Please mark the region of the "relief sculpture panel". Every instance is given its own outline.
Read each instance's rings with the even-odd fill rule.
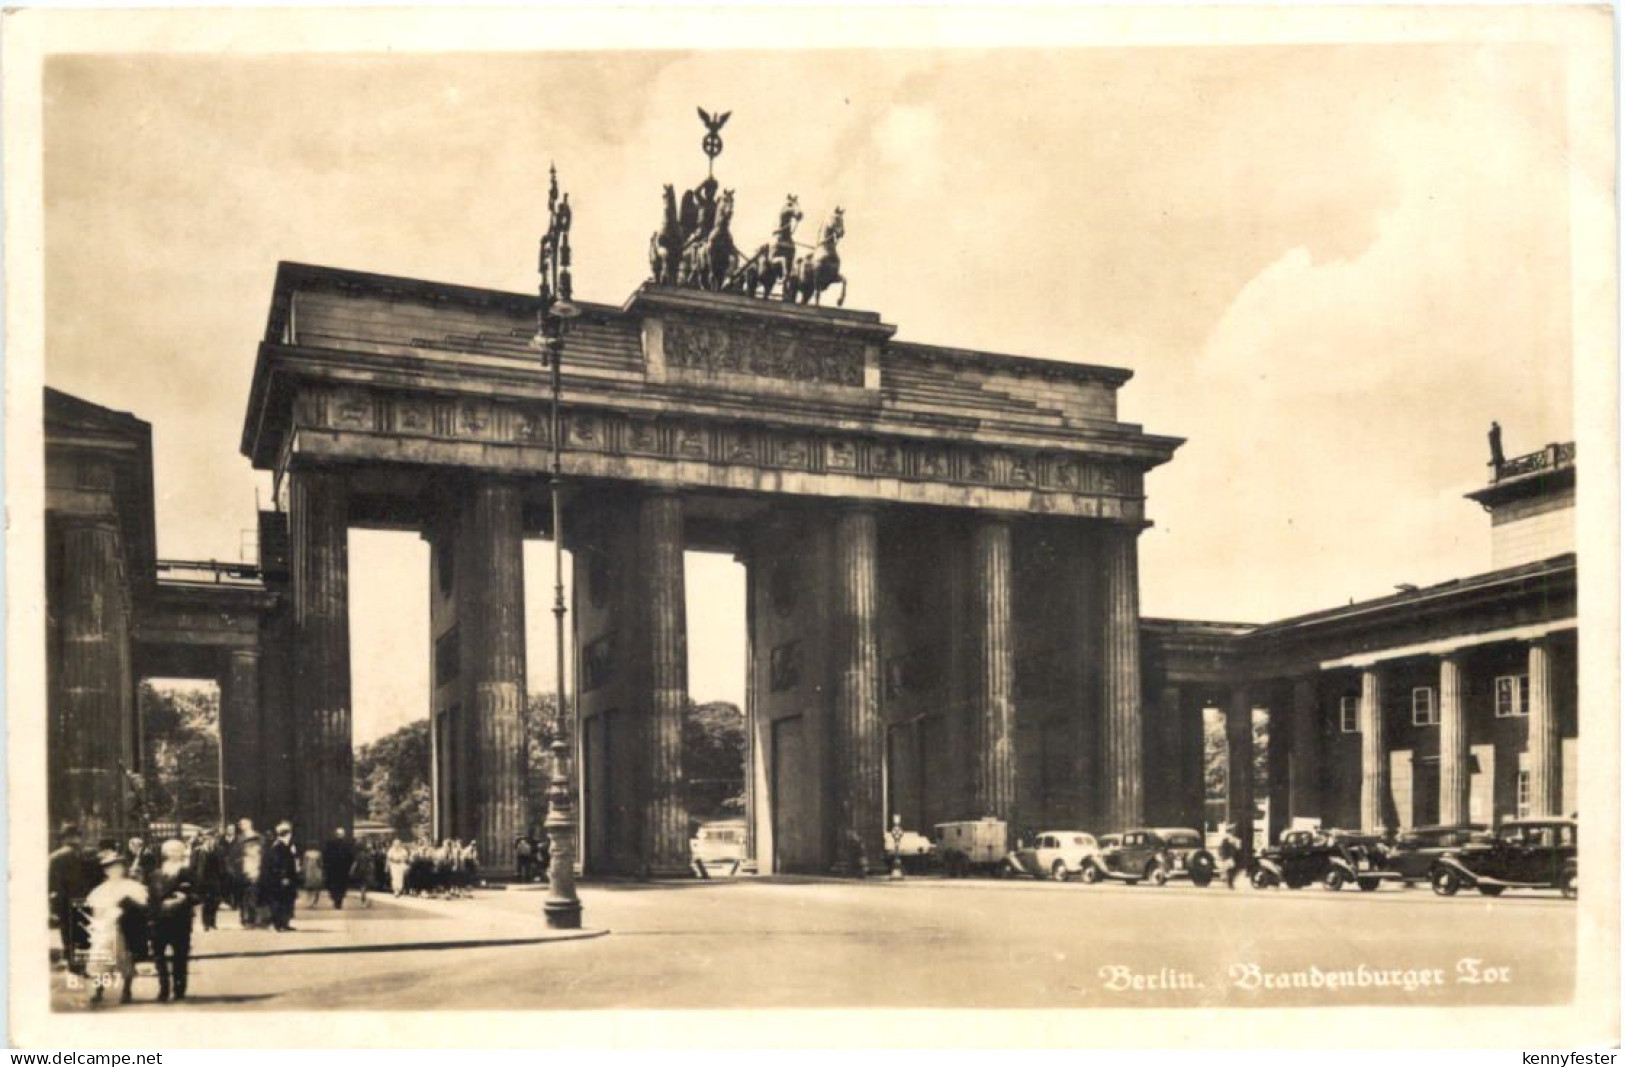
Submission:
[[[864,348],[861,342],[838,337],[811,337],[789,330],[737,327],[684,316],[675,316],[663,323],[662,335],[666,362],[669,368],[712,375],[728,374],[752,376],[800,383],[862,387],[864,379]]]

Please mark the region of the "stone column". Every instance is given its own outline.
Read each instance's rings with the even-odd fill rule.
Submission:
[[[290,519],[295,658],[294,719],[298,811],[293,832],[299,845],[324,841],[339,825],[352,832],[351,688],[347,566],[348,486],[343,472],[311,468],[290,473]]]
[[[1389,798],[1389,778],[1383,714],[1384,689],[1382,673],[1373,666],[1362,673],[1362,685],[1358,716],[1361,736],[1361,780],[1360,809],[1361,829],[1366,832],[1380,832],[1385,826],[1385,811]]]
[[[1014,641],[1011,616],[1011,528],[1005,520],[979,516],[972,531],[971,585],[973,629],[972,778],[974,802],[979,816],[997,816],[1016,828],[1017,766],[1014,709]]]
[[[1238,686],[1232,689],[1225,716],[1227,771],[1226,820],[1234,826],[1236,835],[1246,851],[1251,852],[1253,843],[1255,797],[1254,792],[1254,763],[1251,692],[1245,687]]]
[[[1549,638],[1541,638],[1530,642],[1528,649],[1529,703],[1528,710],[1528,747],[1530,771],[1530,815],[1538,817],[1558,815],[1561,803],[1561,754],[1553,687],[1552,652]]]
[[[881,714],[880,671],[877,632],[877,520],[873,509],[853,508],[842,512],[836,519],[834,545],[835,580],[833,657],[837,675],[833,752],[840,808],[836,846],[837,869],[858,875],[883,868],[885,734]]]
[[[1100,558],[1103,611],[1103,720],[1101,734],[1101,771],[1103,779],[1103,826],[1113,831],[1135,826],[1143,821],[1143,717],[1141,698],[1137,556],[1137,528],[1113,527],[1103,533]]]
[[[1439,699],[1440,733],[1439,822],[1446,825],[1469,822],[1471,782],[1467,725],[1463,699],[1464,681],[1462,664],[1459,655],[1447,654],[1440,658]]]
[[[1075,825],[1091,827],[1099,824],[1100,807],[1105,798],[1100,757],[1100,733],[1103,692],[1103,646],[1101,637],[1104,614],[1098,540],[1090,527],[1079,533],[1078,558],[1074,582],[1075,610],[1070,621],[1074,631],[1074,683],[1077,687],[1075,714],[1077,721],[1076,746],[1071,763],[1079,809],[1075,815]]]
[[[123,830],[123,781],[118,767],[134,693],[127,669],[128,618],[117,522],[109,517],[63,522],[62,591],[58,605],[61,645],[58,707],[53,709],[50,752],[52,833],[62,821],[76,821],[86,839],[93,842],[105,831]]]
[[[1321,813],[1320,742],[1322,727],[1318,697],[1317,677],[1311,675],[1293,679],[1292,685],[1292,709],[1288,810],[1289,819],[1297,817],[1318,817]]]
[[[508,874],[518,870],[513,841],[526,830],[526,741],[523,727],[526,687],[526,655],[524,599],[522,498],[518,485],[490,479],[474,486],[468,499],[466,573],[459,576],[458,588],[465,596],[459,612],[462,625],[471,625],[475,640],[468,642],[468,686],[472,693],[476,773],[473,777],[473,817],[482,863],[494,873]]]
[[[648,614],[648,776],[644,807],[646,869],[654,877],[680,875],[688,870],[688,824],[681,753],[682,717],[688,694],[684,572],[683,500],[675,492],[659,489],[641,498],[639,514],[639,555],[646,581],[644,589]]]
[[[260,650],[256,649],[232,649],[220,689],[220,742],[222,746],[226,809],[222,816],[232,822],[244,817],[255,819],[257,827],[264,802],[264,745],[260,704]]]

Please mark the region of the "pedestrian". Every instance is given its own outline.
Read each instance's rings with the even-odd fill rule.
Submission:
[[[157,866],[157,858],[145,845],[142,836],[133,836],[128,839],[126,857],[131,877],[143,882]]]
[[[1240,868],[1240,843],[1235,835],[1233,825],[1226,823],[1221,829],[1221,839],[1218,846],[1219,864],[1227,889],[1233,890],[1236,878]]]
[[[359,901],[362,907],[367,908],[371,906],[367,895],[374,885],[375,859],[376,845],[372,839],[367,839],[358,849],[351,873],[352,883],[357,891]]]
[[[472,896],[472,889],[479,884],[479,871],[480,867],[477,840],[471,840],[461,849],[460,860],[463,887],[465,896]]]
[[[306,848],[300,861],[301,883],[303,889],[308,893],[306,908],[314,909],[318,906],[321,892],[324,886],[324,877],[321,848],[314,844]]]
[[[262,927],[267,923],[270,897],[263,893],[264,842],[250,820],[244,819],[240,825],[235,857],[232,862],[234,878],[238,887],[239,913],[240,924],[244,929]]]
[[[260,865],[260,893],[270,912],[269,918],[274,929],[279,932],[290,931],[298,889],[297,879],[298,861],[292,837],[292,825],[284,820],[276,827],[276,837],[264,850]]]
[[[519,836],[515,842],[515,849],[518,879],[521,884],[527,884],[531,881],[533,872],[534,850],[531,842],[527,836]]]
[[[84,900],[102,878],[101,868],[93,856],[85,851],[81,832],[76,824],[64,823],[59,832],[59,847],[50,854],[48,865],[48,884],[50,920],[58,929],[61,957],[66,968],[75,975],[83,973],[83,954],[88,947],[88,930],[80,918],[76,904]]]
[[[320,850],[319,859],[322,883],[336,911],[341,910],[348,890],[356,859],[356,851],[353,843],[349,840],[343,827],[336,827],[333,836]]]
[[[207,832],[201,835],[197,848],[193,851],[191,859],[192,876],[201,909],[202,923],[204,931],[217,930],[218,911],[223,898],[228,894],[232,879],[228,860],[214,832]]]
[[[391,890],[396,898],[403,896],[407,890],[407,879],[412,855],[398,835],[393,841],[386,853]]]
[[[171,838],[161,845],[161,863],[147,882],[151,947],[159,980],[158,1001],[181,1000],[186,997],[191,938],[197,894],[185,844]]]
[[[105,879],[87,897],[90,919],[86,973],[93,987],[91,1002],[100,1002],[107,987],[117,985],[120,989],[120,1003],[130,1003],[136,958],[146,954],[148,889],[145,885],[131,877],[128,858],[116,851],[106,850],[97,858]]]
[[[235,871],[235,858],[237,854],[238,829],[235,823],[227,822],[219,836],[217,847],[224,863],[227,874],[222,900],[225,905],[233,910],[240,910],[241,886]]]

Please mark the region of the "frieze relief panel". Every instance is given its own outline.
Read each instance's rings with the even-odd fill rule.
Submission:
[[[1133,464],[1122,461],[955,442],[899,441],[873,437],[834,437],[812,431],[798,432],[679,419],[576,410],[562,413],[565,448],[606,454],[641,456],[756,468],[887,478],[1031,491],[1033,512],[1057,510],[1045,498],[1055,494],[1076,495],[1077,503],[1063,508],[1067,513],[1135,520],[1142,513],[1143,475]],[[337,430],[542,447],[551,446],[551,420],[548,405],[475,398],[443,398],[368,389],[361,385],[302,389],[295,410],[300,424]]]
[[[662,320],[663,353],[668,368],[713,376],[732,374],[819,385],[833,385],[862,388],[864,382],[864,343],[858,340],[834,336],[810,336],[802,332],[759,325],[753,326],[727,324],[674,314]]]

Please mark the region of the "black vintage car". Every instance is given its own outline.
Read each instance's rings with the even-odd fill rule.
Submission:
[[[1363,891],[1374,891],[1384,883],[1401,881],[1400,875],[1387,867],[1380,839],[1374,836],[1335,830],[1295,830],[1284,833],[1276,847],[1266,850],[1255,860],[1250,876],[1252,886],[1262,889],[1282,885],[1295,890],[1319,881],[1329,890],[1338,890],[1353,882]]]
[[[1450,897],[1463,888],[1476,888],[1485,896],[1498,896],[1507,889],[1558,889],[1569,899],[1577,895],[1577,820],[1566,818],[1508,820],[1487,840],[1476,841],[1440,856],[1433,866],[1430,880],[1436,894]]]
[[[1213,880],[1216,864],[1212,855],[1204,846],[1201,835],[1195,830],[1179,828],[1137,828],[1099,838],[1101,850],[1083,864],[1081,875],[1085,882],[1098,882],[1104,879],[1112,879],[1134,884],[1142,881],[1161,886],[1171,879],[1188,878],[1194,886],[1205,887]]]
[[[1461,824],[1457,825],[1434,825],[1415,827],[1399,833],[1386,857],[1386,866],[1398,872],[1406,884],[1430,881],[1434,866],[1438,859],[1446,853],[1458,850],[1475,840],[1488,838],[1488,827],[1481,824]]]

